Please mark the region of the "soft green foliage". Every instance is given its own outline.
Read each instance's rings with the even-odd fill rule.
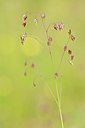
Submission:
[[[33,87],[32,82],[34,75],[33,70],[28,70],[28,76],[24,78],[23,72],[24,74],[24,63],[25,59],[29,58],[37,63],[44,75],[51,73],[53,71],[50,69],[51,63],[50,58],[48,53],[42,51],[44,50],[39,51],[39,54],[31,56],[26,56],[23,51],[21,46],[19,37],[21,36],[24,30],[21,24],[22,20],[21,18],[23,14],[28,11],[31,12],[40,12],[45,11],[48,17],[46,23],[57,21],[61,21],[66,25],[66,29],[60,33],[54,32],[55,31],[50,32],[54,38],[54,49],[57,51],[53,55],[57,64],[61,55],[63,46],[67,40],[67,29],[72,28],[72,29],[76,36],[76,40],[72,46],[70,46],[74,49],[75,57],[74,66],[71,66],[68,62],[68,56],[65,56],[62,66],[62,71],[63,77],[59,78],[58,85],[60,89],[62,85],[62,111],[65,123],[65,127],[72,128],[84,128],[85,126],[85,98],[85,61],[84,57],[85,53],[85,24],[85,14],[84,16],[85,8],[85,1],[83,0],[26,0],[0,0],[0,128],[60,128],[59,114],[54,101],[50,94],[48,89],[41,80],[37,76],[37,88]],[[30,22],[28,17],[28,32],[30,30],[34,35],[39,37],[42,42],[45,42],[45,36],[41,30],[40,26],[34,25],[32,18]],[[50,78],[49,82],[52,89],[54,90],[55,86],[52,78]],[[57,93],[54,91],[55,95]]]

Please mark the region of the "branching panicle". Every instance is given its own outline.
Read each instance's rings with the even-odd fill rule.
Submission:
[[[29,69],[30,68],[35,69],[32,71],[35,71],[38,77],[44,81],[48,88],[58,107],[59,109],[59,111],[61,123],[62,128],[64,128],[63,116],[62,113],[61,108],[60,97],[58,88],[57,83],[57,79],[58,79],[61,68],[61,67],[64,57],[65,54],[69,55],[70,57],[69,63],[72,65],[73,65],[74,55],[72,50],[70,50],[69,45],[70,41],[75,41],[75,37],[72,33],[72,31],[70,28],[68,31],[68,39],[64,46],[63,47],[62,54],[58,65],[56,71],[55,69],[55,73],[53,69],[54,75],[53,73],[54,77],[55,81],[56,79],[56,88],[57,98],[54,94],[49,85],[47,81],[38,68],[37,64],[36,66],[35,63],[30,63]],[[46,26],[45,22],[46,14],[44,13],[33,13],[34,14],[34,23],[37,24],[38,24],[40,21],[42,25],[45,33],[46,38],[46,42],[47,50],[50,56],[52,63],[52,67],[49,68],[53,68],[55,63],[53,59],[52,51],[51,47],[52,49],[53,38],[49,33],[49,29],[51,29],[51,25],[53,29],[57,31],[65,30],[64,29],[64,25],[65,27],[64,23],[60,22],[51,23]],[[29,15],[29,19],[32,14],[32,13],[27,13],[29,14],[27,15],[25,13],[22,18],[22,23],[23,27],[26,27],[27,23],[27,21],[28,15]],[[26,32],[20,37],[21,41],[21,44],[25,44],[25,40],[27,36],[27,33]],[[24,75],[27,76],[27,74],[28,64],[26,60],[24,64],[25,66],[25,70]],[[33,81],[33,86],[36,87],[36,84],[34,80]],[[38,17],[39,17],[42,20],[38,20]],[[31,37],[35,38],[34,36]],[[29,37],[30,35],[30,34],[28,35]],[[37,14],[38,16],[37,18]],[[37,38],[36,39],[37,41]]]

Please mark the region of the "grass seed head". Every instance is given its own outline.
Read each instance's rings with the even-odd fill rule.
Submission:
[[[67,49],[67,45],[64,45],[64,51],[68,50]]]
[[[58,73],[56,71],[54,74],[54,77],[57,81],[58,75]]]
[[[70,56],[72,53],[72,52],[69,48],[68,53]]]
[[[74,55],[71,55],[71,62],[74,58]]]
[[[35,68],[35,64],[33,62],[31,65],[32,68]]]
[[[28,64],[26,60],[24,64],[26,67]]]
[[[48,43],[47,41],[48,46],[50,46],[53,40],[52,37],[49,36],[48,39]]]
[[[21,44],[24,44],[24,37],[22,36],[20,37],[21,41]]]
[[[74,41],[75,41],[75,36],[71,34],[71,40]]]
[[[54,29],[57,30],[58,30],[58,24],[54,24]]]
[[[45,13],[42,13],[41,16],[42,19],[45,19],[46,16]]]
[[[27,21],[25,21],[27,20],[23,21],[22,25],[25,27],[27,25]]]
[[[23,17],[24,22],[27,18],[27,15],[24,14]]]
[[[70,59],[69,63],[72,65],[73,65],[73,63]]]
[[[34,23],[38,24],[36,23],[38,23],[38,19],[36,18],[34,18]]]
[[[71,30],[70,28],[68,32],[69,36],[71,35]]]
[[[64,24],[62,23],[55,23],[54,25],[54,29],[57,30],[63,30],[64,28]]]

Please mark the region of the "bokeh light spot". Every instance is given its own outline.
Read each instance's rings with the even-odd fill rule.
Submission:
[[[42,50],[42,46],[40,42],[34,38],[30,37],[27,37],[24,43],[24,45],[22,45],[22,50],[25,55],[30,56],[35,56],[39,54]]]

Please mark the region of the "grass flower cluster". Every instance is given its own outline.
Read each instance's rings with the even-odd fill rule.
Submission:
[[[64,55],[67,54],[68,54],[69,58],[69,62],[72,66],[73,65],[74,55],[73,51],[69,48],[69,43],[74,42],[75,40],[75,36],[73,34],[71,29],[68,29],[67,34],[68,32],[68,38],[67,43],[64,44],[62,51],[62,53],[58,66],[54,72],[53,70],[54,74],[53,72],[53,77],[55,81],[55,85],[57,97],[55,96],[48,83],[46,79],[36,64],[32,62],[32,63],[27,61],[26,60],[24,64],[25,66],[25,70],[24,75],[27,76],[27,73],[28,67],[32,68],[36,74],[38,78],[42,79],[44,81],[48,88],[55,102],[58,107],[60,116],[61,126],[63,128],[64,128],[64,124],[62,112],[61,107],[60,96],[58,87],[57,82],[57,80],[60,74],[59,74],[61,69],[63,58],[64,60]],[[55,63],[53,59],[52,51],[51,49],[54,42],[55,44],[53,37],[49,34],[49,30],[51,29],[55,31],[64,31],[64,28],[65,26],[63,22],[57,22],[51,23],[46,26],[45,22],[46,16],[46,14],[44,13],[27,13],[29,14],[24,14],[22,18],[22,26],[25,28],[27,28],[27,24],[29,19],[31,16],[32,14],[34,17],[34,24],[39,24],[37,23],[41,22],[44,32],[44,33],[46,36],[46,48],[50,56],[51,61],[52,63],[52,67],[49,68],[52,68],[54,67],[54,63]],[[26,33],[28,32],[24,32],[20,38],[21,44],[24,45],[25,45],[25,39],[30,35]],[[33,79],[33,86],[35,87],[37,86],[35,81]],[[37,38],[34,39],[38,40]],[[43,43],[42,46],[44,47]]]

